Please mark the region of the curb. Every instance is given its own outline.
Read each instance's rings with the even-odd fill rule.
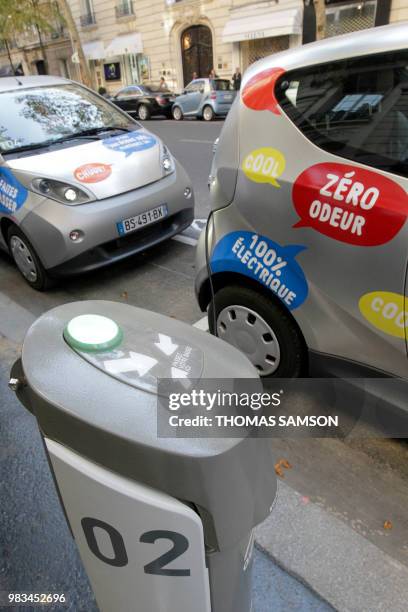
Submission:
[[[324,601],[340,612],[406,612],[408,597],[408,568],[385,553],[338,519],[292,489],[279,480],[277,499],[272,514],[255,530],[256,544],[273,559],[275,563],[303,583]]]

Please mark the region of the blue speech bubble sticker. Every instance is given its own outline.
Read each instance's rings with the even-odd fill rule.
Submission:
[[[125,153],[126,158],[133,153],[148,149],[152,147],[157,143],[157,139],[150,134],[143,131],[135,131],[123,134],[109,138],[103,140],[103,145],[111,150]]]
[[[11,170],[5,167],[0,167],[0,212],[4,214],[12,214],[22,207],[26,200],[28,195],[27,189],[16,179]]]
[[[273,292],[291,310],[297,308],[306,300],[308,293],[308,286],[305,275],[301,267],[294,258],[307,247],[299,245],[282,246],[266,237],[247,231],[236,231],[226,235],[216,245],[211,258],[211,265],[212,273],[231,271],[243,274],[259,282]]]

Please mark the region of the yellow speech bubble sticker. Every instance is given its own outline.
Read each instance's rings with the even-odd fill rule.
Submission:
[[[405,299],[404,295],[383,291],[377,291],[364,294],[359,301],[359,308],[364,317],[375,327],[385,333],[403,339],[405,338],[405,327],[408,326],[408,311],[405,305]]]
[[[242,166],[243,171],[248,178],[253,181],[259,183],[269,183],[278,189],[280,185],[276,179],[281,176],[285,169],[286,163],[284,155],[277,149],[270,147],[263,147],[253,151],[245,157]]]

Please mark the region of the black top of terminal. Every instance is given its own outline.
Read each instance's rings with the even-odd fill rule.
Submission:
[[[267,516],[276,491],[276,482],[269,452],[270,440],[243,438],[158,438],[157,433],[157,411],[166,409],[157,403],[157,378],[179,377],[188,383],[189,379],[258,379],[257,371],[240,352],[221,340],[177,320],[124,304],[105,301],[83,301],[57,307],[40,317],[28,331],[22,348],[22,366],[27,383],[22,400],[36,416],[43,435],[64,445],[83,456],[120,474],[203,508],[212,517],[219,549],[238,541],[243,534]],[[96,346],[87,348],[75,342],[82,329],[74,326],[67,329],[69,322],[82,315],[94,315],[106,317],[118,325],[118,335],[111,329],[113,342],[99,352]],[[85,341],[89,340],[85,326]]]

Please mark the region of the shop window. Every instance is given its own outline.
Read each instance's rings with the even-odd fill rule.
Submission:
[[[333,154],[408,177],[408,51],[385,53],[294,70],[283,75],[277,83],[276,95],[284,111],[308,139],[321,148]]]
[[[327,2],[326,13],[326,37],[330,37],[343,34],[368,28],[374,27],[376,11],[377,0],[368,0],[356,2],[339,4]]]
[[[285,50],[289,48],[289,36],[275,36],[275,37],[255,39],[241,42],[242,63],[244,68],[256,61],[275,53]]]

